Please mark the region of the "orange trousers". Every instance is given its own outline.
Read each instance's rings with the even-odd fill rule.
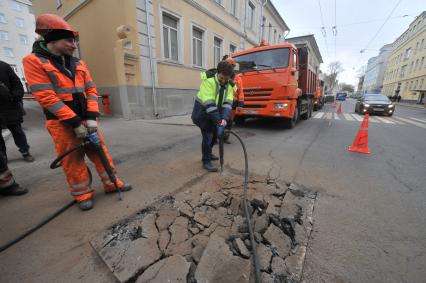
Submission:
[[[62,159],[61,164],[69,185],[71,194],[75,199],[76,201],[80,202],[86,199],[93,197],[94,191],[90,186],[90,178],[87,166],[85,162],[85,155],[95,164],[95,167],[103,183],[105,192],[115,191],[114,185],[109,179],[100,159],[97,155],[94,149],[90,149],[90,145],[82,149],[73,152]],[[54,143],[56,152],[58,156],[68,150],[82,143],[84,141],[76,137],[73,128],[70,126],[62,124],[59,120],[46,120],[46,127],[52,138]],[[103,149],[112,168],[116,172],[115,167],[106,147],[101,131],[98,128],[98,132],[102,145]],[[119,188],[123,186],[123,182],[119,179],[117,179]]]

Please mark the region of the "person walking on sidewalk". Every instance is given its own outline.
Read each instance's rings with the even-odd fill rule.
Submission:
[[[25,194],[29,191],[27,189],[22,187],[18,184],[16,183],[14,178],[12,174],[7,165],[7,161],[4,155],[0,152],[0,195],[12,196],[16,196]]]
[[[1,133],[2,129],[5,128],[9,129],[13,137],[15,143],[23,157],[24,160],[28,162],[33,162],[34,159],[29,150],[31,148],[29,147],[25,133],[22,128],[23,118],[25,113],[23,107],[23,100],[24,90],[20,80],[10,65],[0,60],[0,151],[7,161],[7,153],[5,141]]]
[[[31,91],[36,99],[43,108],[46,119],[46,127],[52,138],[58,155],[63,153],[81,143],[88,133],[98,135],[110,165],[115,170],[112,160],[109,155],[101,132],[98,128],[97,118],[99,117],[98,100],[98,92],[85,63],[81,60],[72,56],[77,47],[75,41],[78,34],[70,25],[59,16],[51,14],[42,14],[36,20],[36,33],[42,36],[43,40],[34,42],[32,54],[23,58],[24,72]],[[84,159],[85,153],[94,164],[103,184],[106,193],[116,192],[116,188],[109,178],[107,173],[94,149],[87,146],[82,150],[74,152],[64,158],[61,162],[72,195],[79,204],[80,210],[90,210],[93,206],[94,191],[91,187],[91,178]],[[132,189],[131,185],[124,183],[118,178],[118,187],[124,192]]]
[[[232,66],[228,62],[222,61],[218,64],[217,69],[211,69],[205,72],[201,73],[201,85],[196,97],[191,117],[194,124],[200,128],[202,136],[202,158],[203,168],[210,172],[214,172],[219,169],[210,162],[213,160],[219,159],[212,154],[212,149],[217,139],[217,126],[225,127],[230,116],[232,108],[233,96],[236,86],[230,79],[233,72]]]

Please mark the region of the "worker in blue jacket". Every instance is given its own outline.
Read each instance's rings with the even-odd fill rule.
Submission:
[[[202,158],[203,168],[210,172],[218,171],[218,168],[212,164],[211,160],[219,160],[213,155],[212,150],[217,138],[217,131],[218,127],[225,127],[231,115],[233,98],[233,94],[236,89],[236,85],[232,82],[231,77],[233,70],[231,64],[225,61],[222,61],[218,64],[216,69],[212,69],[201,73],[201,85],[196,97],[191,118],[195,125],[200,128],[202,135]]]

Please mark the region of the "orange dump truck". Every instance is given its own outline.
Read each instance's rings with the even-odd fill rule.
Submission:
[[[240,124],[244,122],[246,118],[261,117],[273,117],[283,119],[283,125],[288,128],[293,128],[300,119],[309,119],[312,114],[317,89],[319,68],[317,67],[315,71],[310,67],[311,57],[311,52],[308,44],[295,44],[287,42],[282,44],[272,45],[267,45],[263,44],[254,48],[233,54],[232,56],[238,64],[244,87],[243,92],[243,99],[240,99],[238,106],[235,112],[235,121]]]

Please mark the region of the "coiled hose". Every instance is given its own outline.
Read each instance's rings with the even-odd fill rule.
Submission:
[[[73,206],[77,201],[73,200],[68,203],[56,211],[52,214],[45,218],[39,223],[14,239],[5,244],[0,247],[0,253],[22,240],[42,227],[61,214],[69,208]],[[59,156],[54,160],[50,166],[51,169],[55,169],[61,166],[60,161],[66,156],[75,151],[84,147],[89,142],[85,142],[76,146],[65,152]],[[92,183],[92,176],[91,171],[87,167],[89,175],[89,185],[93,184]]]
[[[229,129],[229,133],[236,137],[240,143],[242,147],[244,155],[244,163],[245,161],[244,170],[244,174],[243,197],[243,201],[244,211],[246,219],[252,250],[253,259],[253,263],[255,270],[255,283],[261,283],[260,270],[259,260],[257,255],[256,246],[256,242],[254,236],[253,228],[251,222],[251,216],[248,207],[248,202],[247,195],[249,174],[248,167],[248,160],[247,151],[244,143],[240,137],[236,133]],[[224,157],[223,142],[223,135],[219,140],[219,152],[220,156],[221,174],[223,170]]]

